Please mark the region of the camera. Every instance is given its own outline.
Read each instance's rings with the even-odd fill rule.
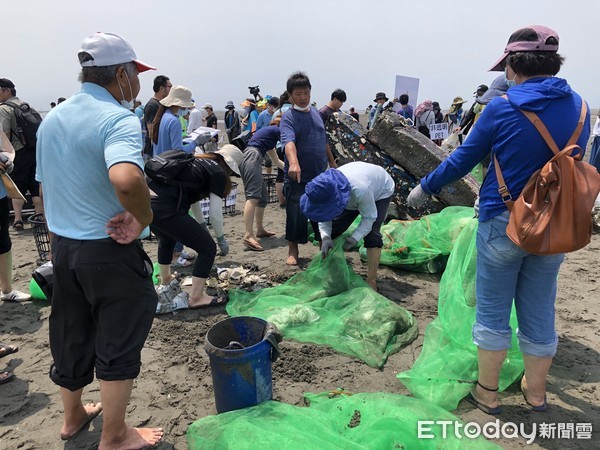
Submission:
[[[258,85],[256,86],[252,86],[248,87],[250,94],[254,95],[255,96],[259,94],[260,92],[259,86]]]

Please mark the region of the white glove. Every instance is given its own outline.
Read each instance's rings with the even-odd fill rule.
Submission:
[[[409,207],[417,208],[423,205],[429,196],[421,187],[420,182],[410,193],[407,198],[407,203]]]

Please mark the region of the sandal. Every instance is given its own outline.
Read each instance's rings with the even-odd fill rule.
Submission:
[[[259,243],[252,239],[244,238],[243,241],[244,246],[248,249],[254,251],[262,252],[264,249]]]
[[[11,372],[6,371],[2,371],[1,373],[0,371],[0,385],[1,385],[10,381],[14,378],[14,374]]]
[[[1,343],[0,344],[0,358],[2,358],[19,351],[19,347]]]
[[[13,225],[13,229],[17,231],[23,231],[24,229],[24,224],[22,220],[16,220]]]
[[[468,402],[472,404],[485,413],[491,415],[497,415],[501,414],[502,410],[499,406],[491,407],[482,403],[474,397],[473,393],[469,393],[465,398]],[[491,389],[484,386],[477,382],[477,385],[483,389],[490,392],[497,392],[499,388]]]

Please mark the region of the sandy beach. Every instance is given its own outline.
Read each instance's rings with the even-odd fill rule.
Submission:
[[[525,423],[528,428],[533,423],[592,423],[592,441],[538,438],[531,446],[522,439],[501,439],[494,442],[505,448],[560,449],[595,448],[600,442],[600,358],[598,343],[600,339],[600,293],[597,279],[600,272],[600,235],[596,234],[585,249],[568,254],[560,272],[556,311],[560,344],[549,376],[548,393],[549,412],[533,414],[525,403],[517,384],[499,395],[504,411],[499,418],[503,422]],[[216,413],[208,357],[204,350],[204,337],[210,326],[228,317],[223,306],[195,311],[184,310],[156,317],[142,354],[143,369],[135,382],[127,416],[132,426],[159,426],[165,428],[165,436],[158,449],[186,449],[186,430],[194,420]],[[93,420],[89,427],[67,443],[60,441],[59,432],[62,421],[62,406],[58,389],[47,376],[51,360],[48,340],[49,302],[36,300],[22,304],[0,303],[0,342],[19,346],[19,352],[2,359],[0,369],[14,371],[16,379],[0,387],[0,449],[96,449],[102,426],[102,415]],[[425,327],[436,315],[440,275],[420,274],[381,266],[379,273],[379,290],[382,295],[412,312],[418,321],[419,335],[414,342],[389,358],[382,370],[371,368],[362,361],[342,355],[326,347],[285,340],[281,345],[283,355],[273,366],[273,399],[293,405],[303,405],[302,396],[305,392],[317,393],[342,388],[352,392],[387,392],[406,395],[410,394],[396,377],[397,373],[409,369],[421,351]],[[217,268],[252,263],[271,283],[280,283],[307,267],[318,248],[308,245],[300,246],[300,267],[286,267],[287,245],[284,239],[285,212],[274,202],[266,207],[265,226],[278,234],[262,241],[265,251],[261,253],[246,250],[243,245],[243,200],[241,179],[235,214],[225,216],[225,229],[231,248],[228,256],[215,258]],[[13,243],[14,288],[27,291],[38,256],[29,224],[24,232],[10,232]],[[491,418],[463,401],[454,413],[466,422],[487,423]],[[367,270],[356,251],[346,256],[357,274],[365,275]],[[99,385],[95,382],[84,392],[84,401],[99,401]],[[152,259],[156,259],[157,241],[144,242],[144,246]],[[178,269],[184,275],[191,275],[191,269]]]

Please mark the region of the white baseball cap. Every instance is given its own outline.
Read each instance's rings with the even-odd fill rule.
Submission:
[[[139,61],[131,45],[125,39],[115,34],[109,33],[98,32],[85,38],[79,51],[88,53],[93,59],[81,62],[81,67],[100,67],[135,62],[139,73],[149,70],[156,70],[156,68]]]

